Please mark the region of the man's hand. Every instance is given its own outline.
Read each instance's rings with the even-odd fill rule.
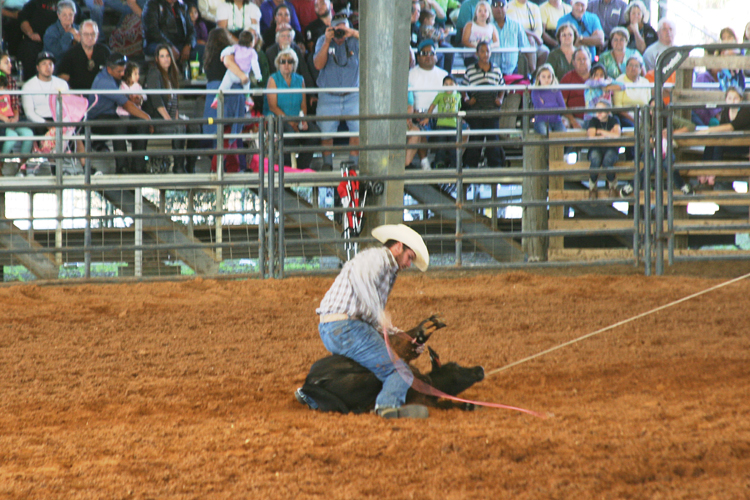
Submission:
[[[244,75],[244,76],[240,78],[242,85],[245,85],[250,82],[250,78],[246,75]]]
[[[325,32],[325,41],[329,43],[330,43],[333,38],[334,38],[334,34],[335,28],[331,27],[328,27]]]
[[[42,40],[42,39],[40,35],[36,33],[33,33],[28,37],[32,40],[37,42],[41,42]]]
[[[190,45],[185,45],[182,50],[180,56],[180,62],[186,62],[189,60],[191,48]]]

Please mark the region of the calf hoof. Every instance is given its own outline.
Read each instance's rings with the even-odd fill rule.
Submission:
[[[478,408],[477,407],[474,403],[464,403],[461,405],[461,409],[464,411],[474,411]]]

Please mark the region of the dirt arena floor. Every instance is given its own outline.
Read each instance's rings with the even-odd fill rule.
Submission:
[[[218,281],[197,279],[181,282],[49,286],[19,285],[0,288],[3,319],[0,329],[0,498],[75,499],[307,499],[393,498],[398,499],[750,499],[750,279],[745,279],[491,376],[464,393],[465,397],[523,407],[547,414],[546,419],[501,409],[432,411],[429,420],[385,421],[373,415],[322,414],[305,409],[292,398],[312,362],[326,354],[317,333],[315,309],[333,276],[261,281]],[[702,278],[689,276],[645,277],[636,272],[608,274],[498,272],[430,274],[407,273],[397,281],[388,306],[397,324],[408,328],[432,313],[440,313],[448,325],[429,341],[445,360],[484,366],[487,372],[739,276],[736,265],[722,277]],[[426,370],[426,358],[415,363]]]

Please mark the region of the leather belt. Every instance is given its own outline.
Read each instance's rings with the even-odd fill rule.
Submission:
[[[331,314],[320,315],[320,323],[328,323],[337,321],[352,320],[358,320],[359,318],[342,313],[335,313]]]

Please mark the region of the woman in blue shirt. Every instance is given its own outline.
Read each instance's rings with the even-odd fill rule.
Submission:
[[[57,3],[57,12],[58,20],[45,31],[43,39],[44,45],[44,50],[50,52],[59,60],[66,51],[75,43],[80,43],[81,39],[79,28],[74,22],[76,11],[76,5],[70,0],[63,0]]]
[[[274,61],[275,67],[279,69],[271,75],[268,81],[267,89],[305,89],[304,78],[296,72],[299,62],[296,54],[290,47],[279,52]],[[288,93],[267,93],[264,98],[264,115],[289,116],[307,116],[307,105],[304,93],[300,92],[292,92]],[[284,133],[295,133],[309,131],[319,131],[314,122],[301,120],[300,121],[287,121],[283,123]],[[285,144],[292,146],[312,146],[317,145],[316,139],[285,139]],[[313,152],[299,152],[298,157],[298,168],[309,168]],[[291,158],[285,154],[284,165],[291,165]]]

